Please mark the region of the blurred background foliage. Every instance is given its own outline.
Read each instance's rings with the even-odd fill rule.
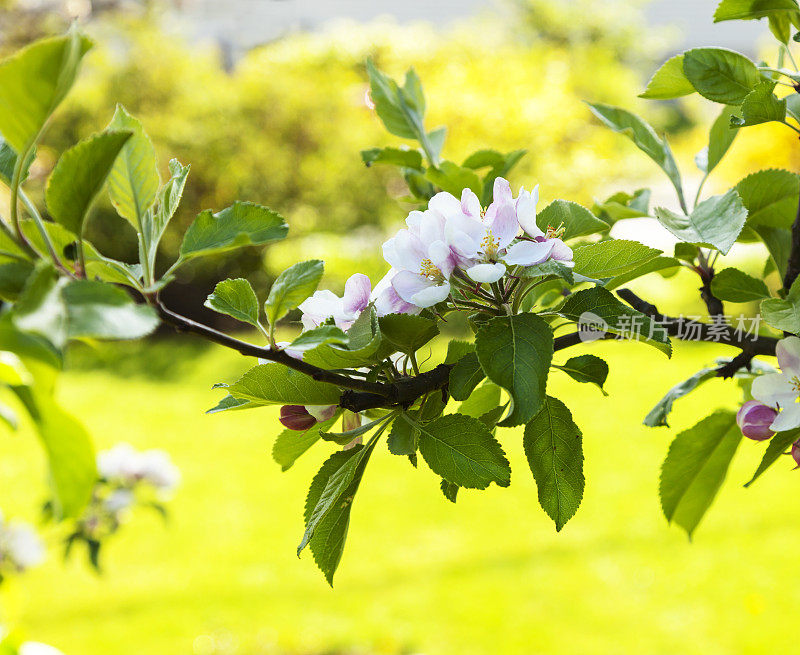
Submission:
[[[302,258],[318,257],[327,260],[326,284],[337,289],[351,272],[361,269],[375,280],[385,269],[378,244],[403,219],[410,206],[403,205],[404,183],[394,172],[378,166],[365,170],[358,151],[394,142],[365,104],[365,58],[373,56],[381,68],[396,76],[412,64],[420,74],[428,97],[428,128],[447,125],[446,157],[458,162],[475,149],[529,150],[511,177],[513,186],[540,184],[543,203],[560,196],[588,204],[620,189],[632,190],[648,182],[654,173],[629,143],[592,121],[582,99],[622,105],[647,116],[659,131],[668,131],[687,173],[695,175],[691,156],[704,145],[709,108],[697,100],[650,104],[636,99],[651,71],[669,54],[670,32],[646,27],[637,3],[614,1],[505,0],[504,10],[469,19],[445,30],[422,23],[411,25],[384,22],[338,24],[313,33],[294,33],[253,49],[234,62],[215,43],[186,41],[173,21],[165,21],[160,3],[101,2],[23,3],[7,0],[0,24],[5,52],[38,36],[63,30],[70,14],[80,14],[97,43],[78,84],[49,131],[34,166],[34,196],[41,196],[43,183],[62,149],[108,124],[117,101],[140,118],[155,143],[164,171],[171,156],[193,165],[181,211],[161,247],[162,267],[174,258],[182,232],[200,209],[221,209],[237,198],[263,203],[285,215],[291,227],[290,238],[262,253],[252,249],[186,268],[164,295],[170,306],[212,322],[217,317],[201,307],[215,282],[227,276],[245,276],[261,291],[282,268]],[[750,168],[772,165],[797,168],[788,137],[767,125],[741,136],[719,178],[733,183]],[[108,204],[97,206],[88,237],[112,257],[132,262],[136,251],[133,231]]]

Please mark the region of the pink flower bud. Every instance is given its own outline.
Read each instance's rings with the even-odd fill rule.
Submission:
[[[798,468],[800,468],[800,441],[797,441],[792,444],[791,453],[792,456],[797,465]]]
[[[288,429],[299,431],[304,431],[312,427],[317,423],[317,419],[313,416],[301,405],[286,405],[281,407],[280,416],[279,420]]]
[[[769,428],[778,413],[775,409],[756,400],[752,400],[744,403],[737,413],[736,420],[744,436],[753,440],[759,441],[768,439],[774,435],[774,431]]]

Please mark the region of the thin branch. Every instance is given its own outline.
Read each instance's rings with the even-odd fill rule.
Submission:
[[[800,204],[799,202],[797,214],[791,229],[791,248],[788,260],[787,269],[783,282],[784,289],[788,292],[800,272]]]

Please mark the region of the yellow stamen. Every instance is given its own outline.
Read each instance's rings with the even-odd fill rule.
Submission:
[[[489,260],[493,260],[497,257],[500,245],[500,239],[494,237],[491,230],[487,229],[486,235],[481,242],[481,251],[485,259]]]
[[[431,259],[425,259],[421,261],[420,268],[420,275],[438,284],[442,284],[446,279],[440,269],[432,263]]]
[[[557,227],[559,228],[554,228],[552,225],[548,225],[545,237],[548,239],[556,238],[560,238],[564,233],[566,229],[563,222]]]

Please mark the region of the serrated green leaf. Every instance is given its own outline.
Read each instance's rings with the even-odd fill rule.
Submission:
[[[313,349],[322,344],[337,344],[346,346],[349,342],[349,338],[346,333],[339,328],[333,325],[325,325],[306,331],[299,335],[289,346],[294,350],[304,351]]]
[[[410,422],[401,417],[397,417],[393,422],[391,428],[387,441],[387,445],[391,454],[398,456],[412,456],[416,453],[418,446],[419,430]]]
[[[683,199],[683,192],[680,174],[672,152],[666,140],[659,138],[651,126],[641,118],[621,108],[603,104],[588,104],[590,109],[603,123],[616,132],[624,134],[633,141],[635,145],[659,165],[666,174],[677,191],[679,198]]]
[[[784,228],[777,228],[764,225],[756,225],[753,229],[765,244],[772,260],[782,279],[785,275],[787,270],[791,244],[791,234],[789,230]]]
[[[337,345],[334,340],[330,340],[306,352],[303,358],[307,363],[327,369],[360,367],[382,358],[378,352],[382,341],[382,335],[374,308],[362,313],[347,332],[347,343],[342,346]]]
[[[559,277],[567,282],[571,287],[575,282],[572,268],[566,266],[555,260],[551,259],[542,263],[524,267],[517,271],[516,275],[521,278],[527,278],[544,277],[553,275]]]
[[[418,150],[411,150],[386,147],[387,148],[375,148],[361,151],[362,160],[368,167],[375,163],[381,163],[420,171],[424,171],[422,155]]]
[[[145,241],[147,250],[146,255],[150,264],[150,270],[154,269],[158,246],[166,228],[179,206],[190,169],[189,165],[183,166],[176,158],[169,161],[170,177],[157,193],[157,204],[153,212],[145,213],[142,229],[147,235]]]
[[[509,486],[511,470],[502,448],[485,425],[477,419],[459,414],[450,414],[436,419],[426,424],[413,424],[419,432],[419,451],[432,471],[449,482],[465,488],[485,489],[492,481],[501,486]],[[404,420],[408,420],[408,416],[401,416]]]
[[[689,215],[680,214],[663,207],[656,207],[655,214],[660,223],[677,238],[685,242],[716,248],[723,254],[727,254],[739,235],[749,214],[735,188],[723,195],[713,196],[698,204]]]
[[[745,56],[737,52],[722,48],[695,48],[684,53],[683,69],[687,78],[701,95],[710,100],[729,105],[741,105],[745,98],[755,87],[761,78],[755,64]]]
[[[493,318],[478,329],[475,342],[477,357],[486,376],[508,392],[512,400],[510,412],[499,425],[507,427],[526,423],[537,413],[545,397],[546,382],[553,353],[553,333],[547,323],[533,314],[521,314],[513,316]]]
[[[547,396],[535,417],[526,424],[523,441],[526,457],[537,485],[539,504],[554,521],[558,532],[566,523],[577,511],[582,499],[585,483],[583,472],[582,433],[573,420],[569,409],[558,399]]]
[[[380,331],[384,340],[396,351],[407,353],[415,352],[433,339],[440,333],[435,321],[418,315],[402,314],[390,314],[379,318]]]
[[[333,385],[316,381],[306,375],[277,363],[260,364],[248,371],[236,382],[227,388],[232,397],[253,402],[260,405],[280,404],[321,405],[335,405],[339,403],[341,391]]]
[[[501,393],[501,388],[493,382],[487,381],[475,389],[469,397],[459,405],[458,413],[476,418],[480,418],[490,411],[496,408],[500,405]]]
[[[760,307],[762,317],[765,322],[776,329],[795,334],[800,333],[800,277],[792,285],[785,299],[771,298],[762,301]]]
[[[129,114],[121,105],[117,105],[114,116],[107,129],[130,132],[134,135],[125,145],[109,176],[109,193],[111,200],[119,215],[128,220],[137,232],[141,232],[145,215],[151,207],[159,190],[160,180],[157,168],[155,150],[140,121]]]
[[[452,194],[460,198],[462,190],[468,187],[480,197],[482,192],[482,186],[480,180],[473,170],[458,165],[450,161],[443,161],[436,167],[429,167],[425,173],[425,178],[432,183],[444,191]]]
[[[248,281],[242,278],[223,280],[217,284],[213,292],[207,298],[205,306],[219,313],[227,315],[256,327],[259,326],[259,310],[258,299],[252,287]]]
[[[797,0],[722,0],[715,11],[714,18],[714,23],[729,20],[740,20],[758,19],[782,12],[798,10]]]
[[[685,75],[683,69],[683,54],[678,54],[667,60],[654,74],[648,83],[645,91],[638,97],[648,99],[671,99],[695,93],[695,88]]]
[[[727,268],[714,275],[711,284],[711,293],[721,300],[733,302],[748,302],[762,299],[769,296],[769,290],[762,280],[754,278],[735,268]]]
[[[471,351],[456,361],[450,373],[449,384],[449,391],[454,400],[464,401],[469,397],[475,388],[486,376],[479,362],[476,353]]]
[[[786,116],[787,104],[785,99],[778,99],[773,92],[776,82],[763,81],[758,83],[752,91],[746,96],[741,106],[742,117],[732,117],[732,125],[739,127],[750,126],[773,121],[784,122]]]
[[[67,338],[67,313],[61,291],[67,280],[59,277],[53,266],[48,263],[40,263],[29,278],[11,315],[14,326],[21,331],[36,334],[46,339],[59,349],[65,345]]]
[[[285,430],[279,434],[273,446],[272,452],[273,460],[281,466],[282,471],[286,471],[306,452],[319,440],[321,431],[330,429],[339,417],[339,413],[326,421],[317,423],[306,431]]]
[[[800,176],[789,171],[778,169],[766,169],[749,175],[741,180],[735,188],[748,212],[747,224],[753,226],[763,225],[778,228],[790,228],[796,216],[800,191]]]
[[[92,46],[92,42],[75,30],[71,30],[67,35],[38,41],[24,48],[0,63],[0,132],[17,154],[27,153],[42,131],[49,118],[69,91],[76,77],[81,60]]]
[[[709,132],[709,143],[694,159],[699,169],[706,174],[714,170],[727,152],[739,132],[731,127],[731,119],[737,108],[730,106],[724,106],[720,114],[714,122]]]
[[[388,131],[398,137],[412,139],[420,139],[424,134],[423,121],[425,106],[421,85],[418,78],[411,68],[408,72],[405,84],[402,88],[391,78],[376,68],[372,60],[368,60],[366,66],[370,84],[370,95],[375,107],[375,111]]]
[[[274,326],[288,311],[295,308],[314,293],[321,280],[324,270],[324,263],[318,259],[295,264],[282,272],[274,282],[264,306],[265,312],[270,325]]]
[[[577,203],[564,200],[555,200],[536,215],[537,226],[545,232],[549,226],[556,228],[563,225],[565,232],[561,238],[565,240],[600,232],[608,229],[609,225],[595,216],[587,209]]]
[[[605,288],[610,290],[615,289],[635,279],[654,272],[658,272],[669,271],[673,269],[677,270],[680,266],[680,262],[674,257],[662,256],[658,256],[628,271],[619,275],[616,275],[603,285]],[[668,273],[661,273],[666,276]]]
[[[56,221],[72,232],[79,235],[83,233],[83,227],[89,209],[106,182],[120,152],[133,134],[128,131],[110,131],[97,134],[79,143],[63,153],[56,165],[48,182],[46,194],[46,201],[48,209]]]
[[[440,488],[442,492],[446,499],[453,503],[456,503],[459,486],[442,479],[440,483]]]
[[[662,426],[669,427],[667,420],[668,415],[671,413],[674,402],[678,399],[685,396],[694,390],[703,383],[716,377],[716,368],[706,368],[699,371],[689,378],[681,382],[670,389],[647,414],[643,422],[647,427],[657,427]]]
[[[152,333],[160,322],[152,306],[137,303],[121,288],[100,282],[88,280],[76,280],[64,285],[61,292],[67,315],[67,333],[69,338],[118,339],[137,339]]]
[[[658,250],[635,241],[619,239],[610,239],[573,248],[574,272],[591,278],[608,277],[621,274],[640,266],[663,253]]]
[[[474,352],[474,344],[469,342],[456,339],[449,340],[444,363],[447,364],[454,364],[469,353]]]
[[[582,383],[589,383],[594,384],[602,391],[604,395],[608,395],[603,388],[609,372],[608,364],[602,359],[596,356],[589,354],[585,354],[568,359],[566,363],[562,365],[552,365],[556,368],[566,373],[575,380]]]
[[[11,187],[14,170],[17,163],[17,153],[5,140],[0,133],[0,179],[6,186]],[[36,152],[36,148],[31,148],[26,162],[22,165],[20,176],[20,184],[28,178],[30,166],[34,161]]]
[[[800,430],[791,430],[777,433],[770,439],[761,461],[758,466],[753,476],[744,486],[748,487],[751,485],[787,451],[796,440],[800,439]]]
[[[675,522],[685,530],[690,537],[712,503],[725,479],[728,468],[742,438],[741,432],[736,424],[734,413],[727,411],[717,411],[691,428],[680,433],[672,443],[662,468],[659,490],[663,512],[669,522]]]
[[[251,245],[262,245],[285,238],[289,228],[281,215],[263,206],[246,202],[235,202],[232,206],[214,214],[209,209],[201,212],[186,232],[180,249],[180,257],[185,260],[196,257]]]
[[[564,317],[576,322],[591,315],[600,319],[605,323],[607,332],[618,334],[623,338],[645,341],[663,352],[669,357],[671,353],[671,345],[665,329],[653,323],[650,318],[619,301],[611,292],[601,286],[573,292],[556,311]]]
[[[229,395],[222,398],[213,408],[206,410],[205,414],[214,414],[226,411],[236,410],[256,407],[259,406],[246,400],[237,399]]]

